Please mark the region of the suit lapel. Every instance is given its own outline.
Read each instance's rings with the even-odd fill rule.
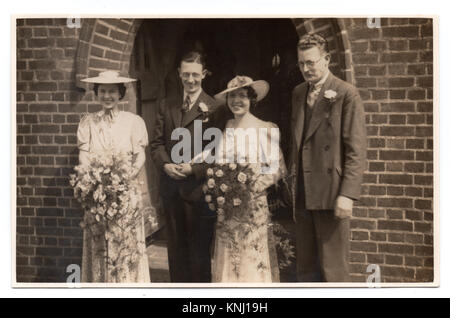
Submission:
[[[171,111],[173,122],[175,128],[180,127],[181,127],[182,119],[182,117],[181,106],[183,102],[182,97],[181,98],[175,99],[173,101],[171,105]]]
[[[321,90],[313,108],[313,111],[311,119],[308,130],[305,137],[305,141],[312,136],[319,126],[322,120],[326,117],[328,113],[327,109],[329,106],[329,101],[324,98],[324,92],[329,89],[332,83],[334,75],[330,73]]]
[[[199,108],[199,104],[203,101],[204,94],[203,90],[192,107],[189,111],[182,116],[182,121],[181,125],[182,127],[186,127],[188,125],[195,119],[202,114],[202,113]],[[209,108],[212,105],[208,105]]]
[[[295,101],[296,105],[295,109],[296,113],[294,117],[295,119],[295,128],[294,133],[296,141],[297,149],[298,150],[300,146],[301,141],[304,128],[304,118],[305,114],[304,109],[305,109],[307,89],[308,85],[306,83],[302,88],[299,93],[298,99]]]

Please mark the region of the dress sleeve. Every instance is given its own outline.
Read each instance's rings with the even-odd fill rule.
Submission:
[[[136,115],[133,125],[131,139],[132,137],[132,142],[133,154],[135,154],[145,150],[145,148],[148,144],[149,143],[148,139],[148,135],[145,122],[144,121],[140,116]]]
[[[77,132],[77,145],[80,151],[84,151],[89,152],[90,150],[90,141],[91,137],[90,122],[90,116],[89,114],[85,114],[82,118],[79,124]]]
[[[284,178],[286,175],[286,168],[285,163],[281,149],[279,146],[280,139],[280,135],[278,126],[272,123],[268,123],[267,127],[268,129],[267,136],[267,140],[263,140],[263,142],[267,142],[266,146],[259,144],[262,150],[261,155],[265,157],[261,166],[261,173],[258,178],[255,185],[259,191],[265,190],[272,185],[276,184],[280,178]]]

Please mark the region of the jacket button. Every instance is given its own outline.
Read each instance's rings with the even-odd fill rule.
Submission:
[[[329,144],[328,146],[327,144],[324,148],[325,151],[328,151],[330,148]]]
[[[327,170],[328,174],[331,174],[332,170],[333,169],[329,168]]]

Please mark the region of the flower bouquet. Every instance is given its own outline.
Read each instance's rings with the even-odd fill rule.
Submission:
[[[76,174],[70,174],[70,183],[74,189],[74,196],[81,204],[85,212],[84,219],[80,224],[83,229],[88,230],[96,242],[105,242],[105,246],[97,251],[100,257],[104,257],[108,266],[108,274],[117,281],[138,264],[143,242],[138,240],[137,232],[142,221],[141,206],[141,194],[139,183],[131,177],[132,169],[131,154],[115,153],[107,153],[91,158],[89,165],[80,165],[75,167]]]
[[[267,203],[263,198],[266,194],[258,179],[265,177],[261,173],[259,164],[242,163],[242,164],[229,163],[227,164],[213,164],[206,170],[207,178],[203,189],[205,201],[211,211],[215,211],[217,215],[217,227],[220,238],[226,242],[231,252],[233,270],[239,277],[240,257],[240,249],[244,241],[248,243],[246,248],[250,248],[253,253],[259,253],[262,246],[261,231],[264,226],[272,227],[274,238],[272,242],[281,255],[279,267],[282,268],[288,266],[293,253],[293,248],[289,241],[277,235],[283,232],[283,227],[279,224],[275,224],[270,221],[270,212]],[[264,264],[259,264],[257,269],[265,270]]]

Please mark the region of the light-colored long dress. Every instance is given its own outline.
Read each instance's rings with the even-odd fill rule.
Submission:
[[[245,227],[239,226],[244,220],[234,217],[225,221],[228,234],[224,233],[224,226],[216,226],[213,261],[212,262],[212,281],[220,283],[264,283],[279,282],[279,271],[272,230],[270,226],[271,220],[266,193],[266,189],[277,182],[285,173],[286,169],[277,140],[275,150],[279,156],[271,156],[263,149],[258,133],[257,143],[247,139],[246,147],[236,147],[236,143],[231,145],[236,153],[250,160],[249,154],[258,152],[260,146],[267,159],[266,163],[250,161],[253,169],[265,172],[257,175],[255,186],[256,191],[250,196],[251,207],[249,213],[253,214],[253,220],[260,225],[256,230],[246,234],[241,233]],[[222,141],[227,146],[219,148],[226,152],[232,151],[225,140],[236,137],[240,132],[236,130],[232,132],[227,131]],[[270,128],[279,129],[275,124],[258,120],[253,128],[267,128],[270,137]],[[229,240],[230,230],[234,231],[235,239],[233,245]],[[272,170],[263,170],[271,166]],[[226,128],[231,128],[229,121]]]
[[[144,150],[148,143],[148,137],[146,127],[142,118],[130,112],[120,111],[112,121],[105,119],[103,111],[86,115],[80,122],[77,135],[78,139],[78,146],[80,150],[86,151],[93,155],[110,151],[126,153],[131,151],[134,155]],[[145,248],[145,241],[144,220],[142,217],[142,223],[136,230],[136,239],[138,246],[140,256],[136,266],[132,268],[128,268],[120,277],[109,274],[111,269],[107,266],[105,257],[101,255],[101,251],[106,251],[108,255],[112,255],[117,252],[108,244],[106,240],[100,239],[94,240],[92,235],[89,230],[84,230],[83,237],[82,274],[81,282],[102,282],[141,283],[150,282],[150,276],[148,260]],[[85,219],[90,216],[86,214],[85,218]]]

